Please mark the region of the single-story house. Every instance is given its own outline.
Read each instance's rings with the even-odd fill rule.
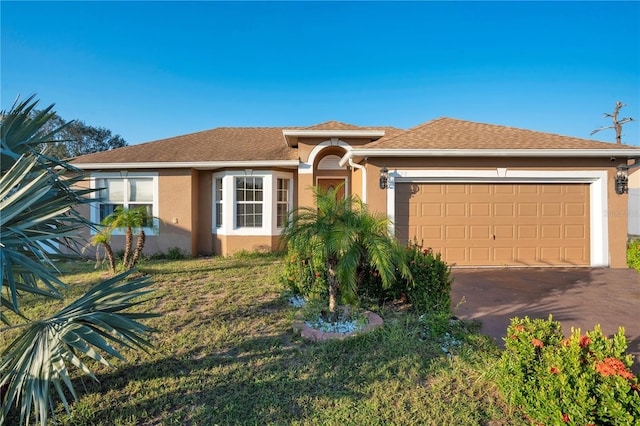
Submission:
[[[616,192],[617,166],[636,163],[640,158],[640,148],[444,117],[404,130],[392,127],[358,126],[332,121],[306,127],[219,128],[77,157],[72,164],[89,172],[89,186],[102,189],[86,214],[97,223],[121,204],[127,207],[145,206],[158,219],[156,229],[148,228],[146,251],[152,253],[176,247],[192,255],[228,255],[241,250],[277,250],[283,221],[292,208],[314,205],[310,186],[335,187],[343,183],[345,192],[360,197],[372,211],[385,213],[392,221],[394,235],[404,242],[415,239],[441,253],[447,262],[461,266],[561,266],[625,267],[628,207],[628,194]]]

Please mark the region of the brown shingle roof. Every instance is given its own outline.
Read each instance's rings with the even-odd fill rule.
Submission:
[[[638,147],[608,143],[510,127],[497,125],[487,124],[442,117],[417,126],[395,136],[386,136],[367,145],[366,148],[385,149],[487,149],[491,150],[504,149],[622,149],[640,150]]]
[[[125,163],[148,162],[185,162],[230,161],[291,160],[298,159],[296,150],[288,147],[285,143],[282,132],[283,128],[219,128],[160,140],[86,155],[75,159],[73,163]]]
[[[306,130],[385,130],[385,136],[364,146],[363,148],[380,149],[583,149],[627,149],[640,151],[638,147],[596,141],[503,126],[472,122],[444,117],[427,122],[406,131],[392,127],[364,127],[333,121],[302,128]],[[255,161],[294,160],[298,158],[297,149],[287,146],[283,134],[284,127],[236,128],[224,127],[86,155],[77,158],[72,162],[77,164],[98,163],[196,162],[223,161]]]

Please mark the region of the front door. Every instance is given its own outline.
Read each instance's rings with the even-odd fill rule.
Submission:
[[[340,185],[342,185],[339,190],[338,195],[339,198],[345,198],[346,182],[346,178],[317,178],[317,186],[326,190],[335,190]]]

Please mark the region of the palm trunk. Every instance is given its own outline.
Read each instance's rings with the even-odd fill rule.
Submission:
[[[125,231],[125,246],[123,258],[123,264],[127,269],[129,262],[129,258],[130,256],[133,243],[133,234],[132,227],[128,226]]]
[[[127,269],[131,269],[135,266],[141,255],[144,247],[146,236],[144,230],[140,229],[138,236],[134,253],[130,262]]]
[[[329,295],[329,311],[330,319],[333,323],[337,318],[337,310],[338,288],[339,284],[336,275],[334,267],[335,267],[335,263],[330,261],[328,263],[328,273]]]
[[[102,243],[105,251],[105,254],[108,260],[110,269],[112,273],[115,273],[116,271],[115,259],[112,248],[111,248],[110,244],[105,242],[106,243]]]

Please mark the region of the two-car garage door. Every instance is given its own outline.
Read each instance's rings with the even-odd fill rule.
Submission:
[[[403,241],[416,239],[424,245],[442,253],[443,258],[450,264],[476,266],[518,265],[523,266],[586,266],[590,265],[589,185],[580,183],[552,183],[546,184],[518,183],[396,183],[396,235]]]

